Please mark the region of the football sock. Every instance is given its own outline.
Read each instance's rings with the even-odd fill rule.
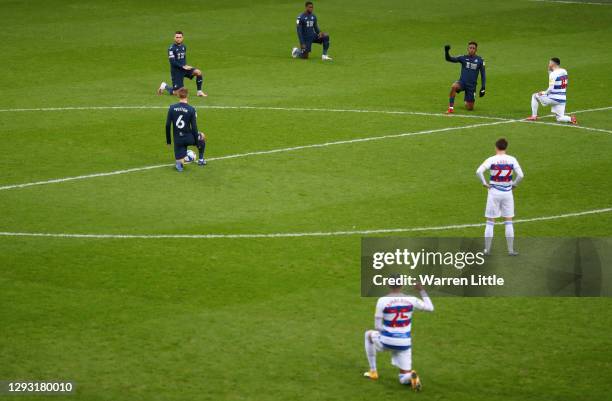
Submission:
[[[365,331],[365,349],[370,369],[371,370],[375,371],[377,370],[376,363],[376,350],[374,344],[370,341],[369,336],[369,331]]]
[[[203,76],[197,76],[196,79],[197,90],[200,91],[202,90],[203,78]]]
[[[173,88],[171,86],[167,85],[166,84],[165,89],[171,96],[173,93]]]
[[[183,168],[183,164],[182,162],[177,160],[176,163],[176,168],[180,170],[181,169]]]
[[[537,116],[538,108],[538,101],[535,94],[533,95],[532,96],[531,104],[532,110],[532,116]]]
[[[488,221],[486,223],[484,237],[485,235],[485,250],[490,253],[491,247],[491,246],[494,234],[494,222]]]
[[[327,51],[328,51],[330,45],[329,41],[329,37],[325,36],[323,40],[323,55],[327,55]]]
[[[506,221],[505,224],[505,234],[507,243],[508,251],[510,253],[514,252],[513,244],[514,236],[513,222],[511,221]]]
[[[558,122],[571,122],[571,116],[565,115],[561,116],[557,116],[557,118],[556,118]]]
[[[454,107],[454,103],[455,99],[454,97],[450,97],[449,100],[449,107],[452,108]]]
[[[410,384],[411,382],[411,373],[401,373],[397,376],[399,376],[399,382],[402,384]]]
[[[197,145],[199,153],[199,158],[201,161],[204,157],[204,153],[206,145],[205,140],[203,140],[199,139],[198,141],[198,145]]]

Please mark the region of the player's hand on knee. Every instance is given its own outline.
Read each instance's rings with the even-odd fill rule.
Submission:
[[[183,69],[187,70],[191,70],[192,68],[192,67],[188,65],[184,65],[186,66],[183,66]]]
[[[205,136],[204,132],[199,132],[199,136],[201,140],[206,140],[206,136]]]

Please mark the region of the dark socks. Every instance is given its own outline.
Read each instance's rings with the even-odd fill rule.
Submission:
[[[326,55],[330,45],[329,38],[327,35],[323,40],[323,54]]]
[[[200,140],[202,139],[198,140],[198,145],[197,145],[199,153],[199,158],[200,160],[204,158],[204,153],[206,145],[205,140]]]

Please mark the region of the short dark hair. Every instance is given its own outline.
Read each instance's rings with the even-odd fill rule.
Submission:
[[[470,45],[475,45],[473,46],[478,47],[478,45],[475,41],[471,41],[468,43],[468,47]]]
[[[182,99],[186,99],[188,95],[188,89],[184,87],[182,87],[177,90],[174,91],[179,98]]]
[[[500,150],[506,150],[508,145],[508,141],[505,138],[501,138],[497,140],[495,144],[496,148]]]
[[[560,59],[556,57],[553,57],[549,60],[553,61],[556,64],[560,66],[561,62],[560,64]]]
[[[177,34],[183,35],[183,32],[179,30],[175,32],[175,36]]]
[[[313,2],[309,1],[306,1],[305,3],[305,7],[308,7],[309,5],[313,5]]]

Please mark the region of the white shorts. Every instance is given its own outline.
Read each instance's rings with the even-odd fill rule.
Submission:
[[[552,99],[547,95],[540,95],[536,94],[536,98],[542,106],[551,106],[551,112],[558,116],[564,116],[565,112],[565,103],[560,103],[556,100]]]
[[[371,338],[377,352],[391,352],[391,364],[402,370],[412,370],[412,353],[411,355],[412,348],[405,350],[395,350],[385,347],[383,343],[380,340],[380,332],[373,330],[371,334]]]
[[[491,187],[488,193],[485,215],[486,218],[494,218],[505,217],[509,218],[514,217],[514,206],[513,191],[500,191]]]

